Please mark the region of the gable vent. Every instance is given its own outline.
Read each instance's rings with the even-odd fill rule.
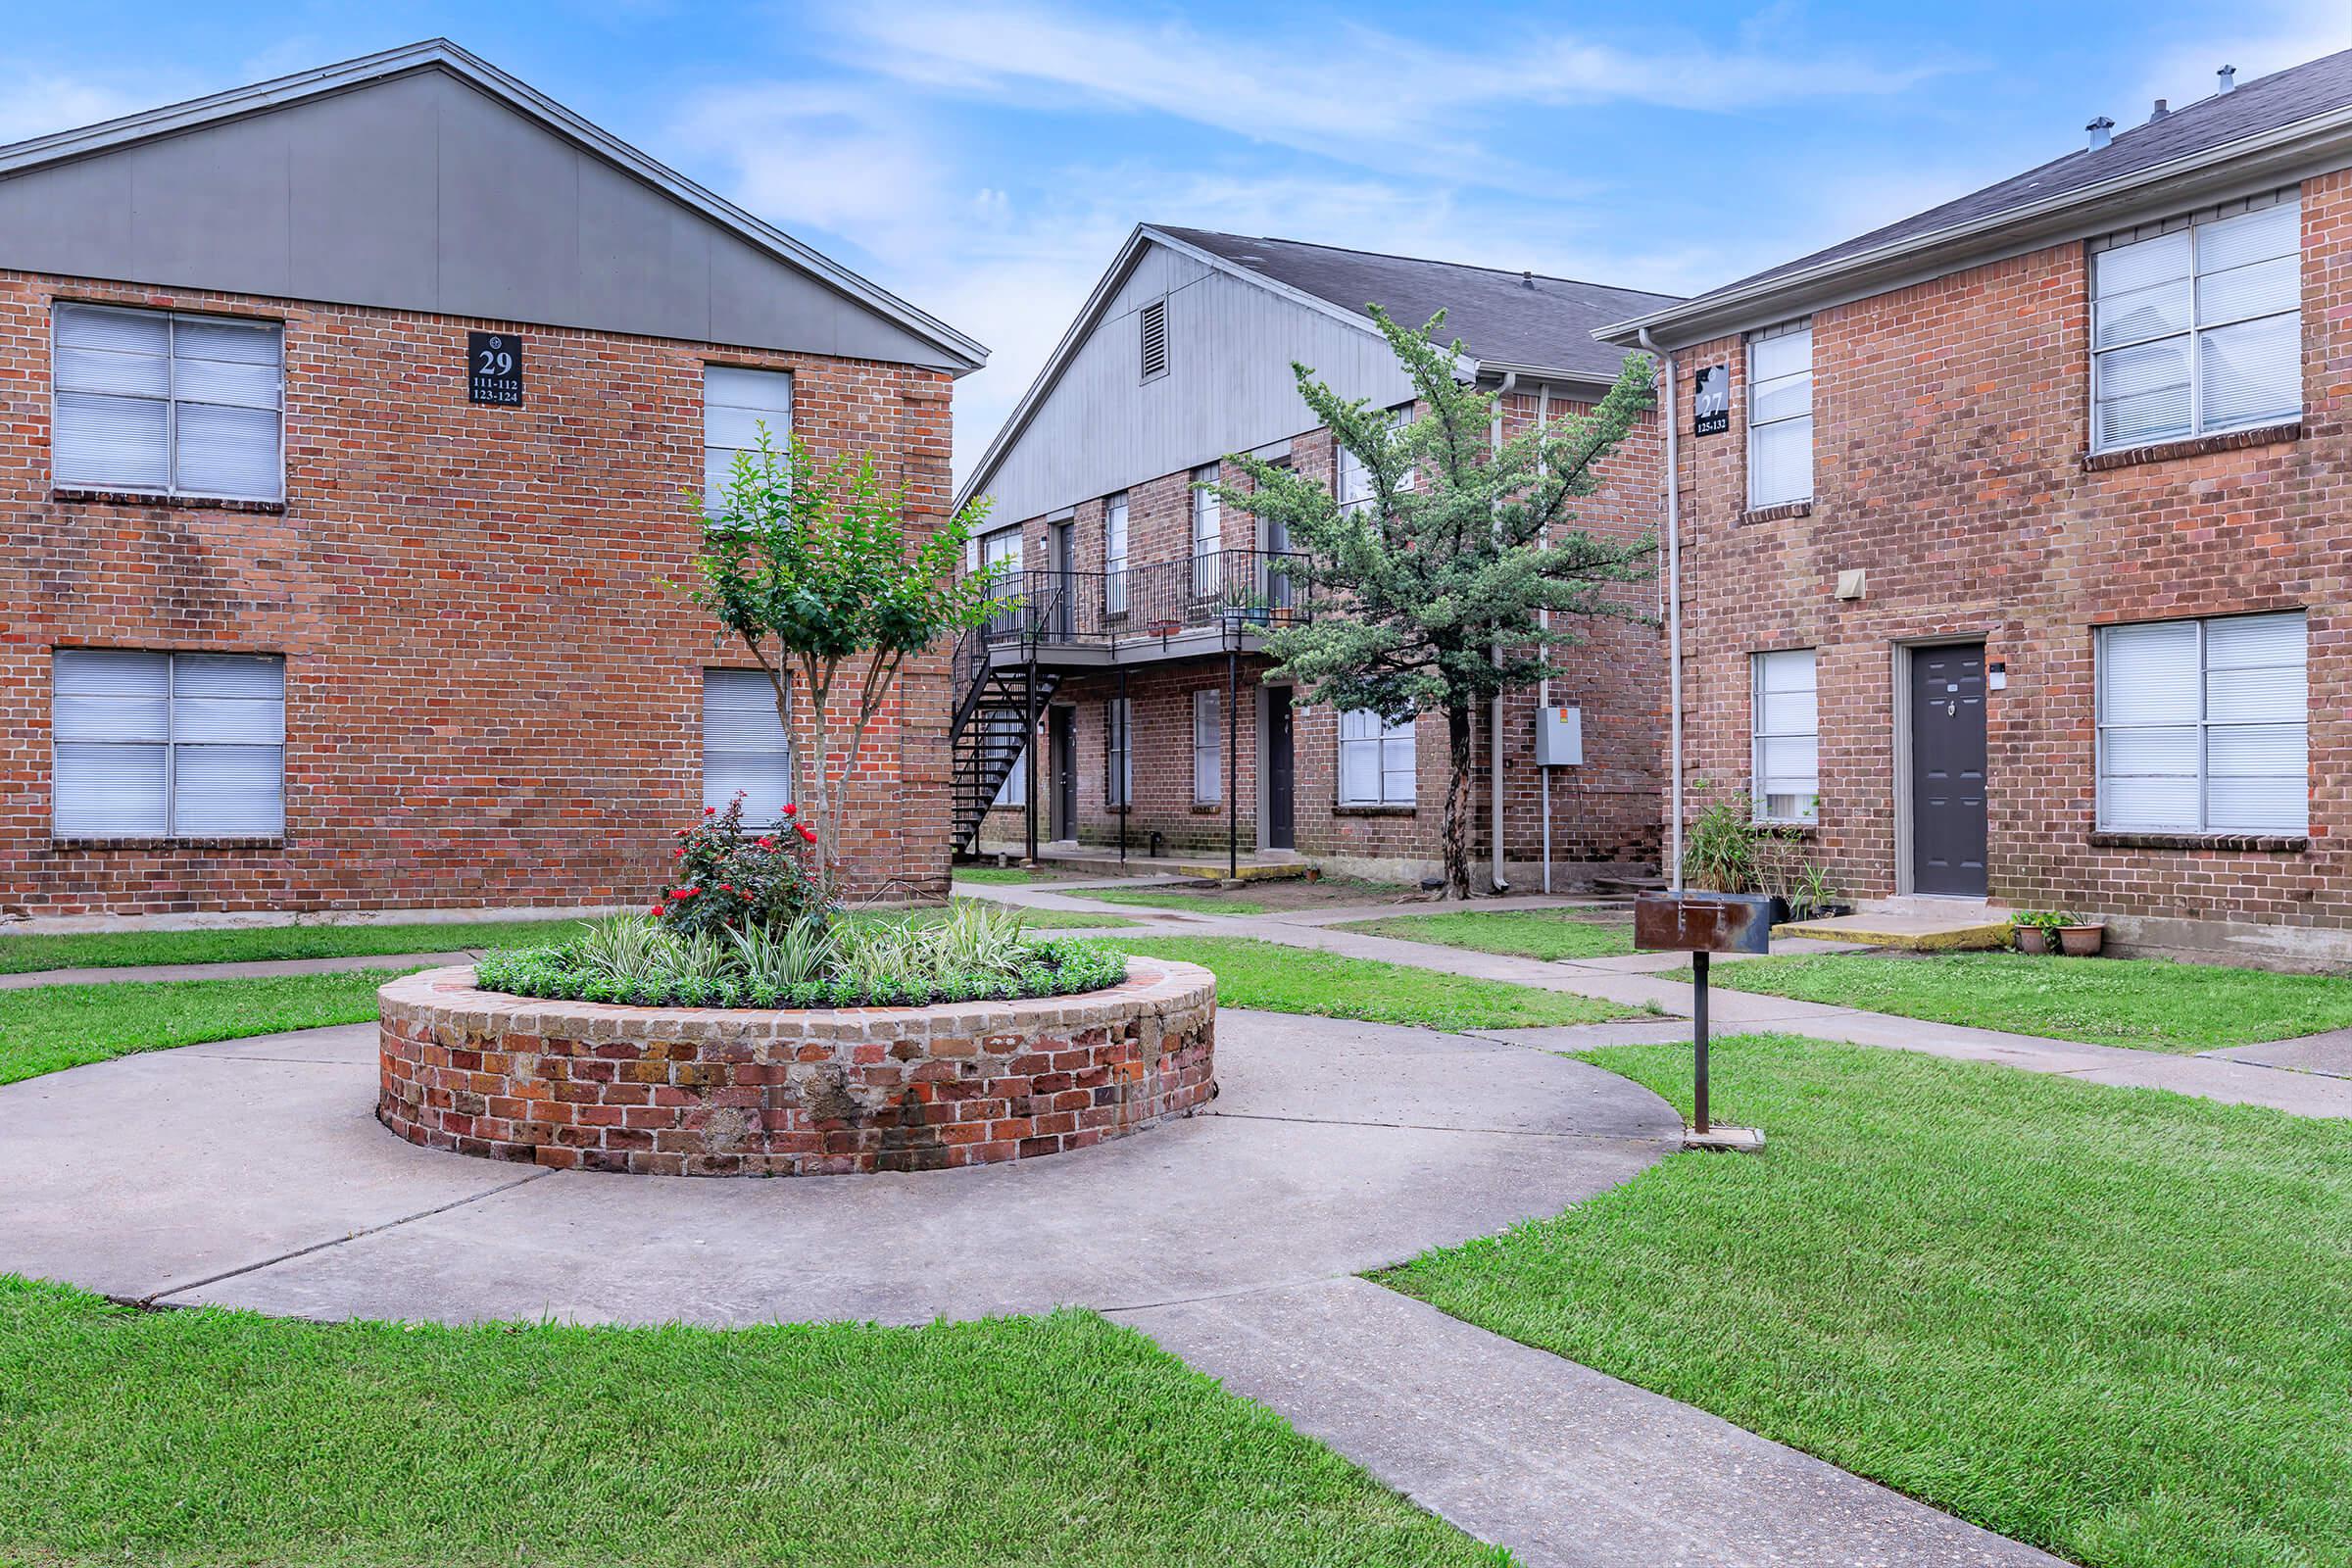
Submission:
[[[1166,303],[1163,299],[1150,302],[1143,307],[1140,316],[1141,351],[1141,377],[1148,380],[1165,373],[1167,367],[1167,351],[1165,314]]]

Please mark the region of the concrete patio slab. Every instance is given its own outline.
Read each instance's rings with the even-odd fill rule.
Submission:
[[[2203,1057],[2344,1078],[2352,1078],[2352,1030],[2336,1030],[2308,1036],[2256,1045],[2230,1047],[2200,1054]]]
[[[1690,1407],[1480,1329],[1363,1280],[1335,1279],[1256,1294],[1113,1313],[1234,1391],[1271,1405],[1303,1431],[1336,1446],[1378,1478],[1482,1539],[1507,1544],[1519,1564],[1549,1568],[2058,1568],[2058,1559],[1975,1527]]]
[[[1410,1029],[1234,1010],[1220,1018],[1221,1096],[1211,1114],[1049,1161],[915,1175],[738,1181],[546,1173],[409,1147],[375,1124],[372,1026],[305,1032],[122,1058],[0,1088],[0,1268],[68,1281],[129,1298],[243,1306],[286,1315],[458,1320],[545,1316],[628,1323],[869,1318],[899,1323],[1079,1305],[1131,1305],[1277,1285],[1378,1266],[1561,1208],[1621,1181],[1672,1151],[1680,1119],[1645,1090],[1583,1064],[1489,1041]]]

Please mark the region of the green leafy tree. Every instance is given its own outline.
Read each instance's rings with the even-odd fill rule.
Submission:
[[[745,646],[769,677],[786,733],[794,734],[792,703],[796,688],[808,705],[809,746],[795,745],[799,797],[812,816],[819,880],[829,892],[838,880],[841,825],[862,748],[907,658],[985,620],[1003,602],[990,600],[991,577],[960,572],[965,543],[987,509],[978,501],[920,539],[909,537],[906,493],[884,487],[871,453],[848,454],[821,465],[797,434],[778,452],[762,426],[757,448],[739,454],[721,493],[696,499],[703,531],[689,597]]]
[[[1597,488],[1599,466],[1652,401],[1649,360],[1631,355],[1614,386],[1590,413],[1530,425],[1496,443],[1491,437],[1497,397],[1455,379],[1463,345],[1435,341],[1443,311],[1420,329],[1402,326],[1375,306],[1371,313],[1413,385],[1420,416],[1402,424],[1366,401],[1343,399],[1302,364],[1293,367],[1303,402],[1363,467],[1369,495],[1345,508],[1319,480],[1245,455],[1227,459],[1251,484],[1212,486],[1227,506],[1281,521],[1303,560],[1286,569],[1317,590],[1316,616],[1271,634],[1265,651],[1313,702],[1376,711],[1391,724],[1435,711],[1446,720],[1449,767],[1443,835],[1447,897],[1468,898],[1473,745],[1477,714],[1497,696],[1562,672],[1553,656],[1594,618],[1649,619],[1623,585],[1654,575],[1655,539],[1603,537],[1575,526],[1574,503]]]

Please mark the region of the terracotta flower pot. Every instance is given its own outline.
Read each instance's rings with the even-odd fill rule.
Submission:
[[[2069,956],[2090,956],[2099,955],[2103,944],[2104,924],[2092,923],[2060,927],[2058,934],[2062,952]]]
[[[2045,927],[2030,925],[2019,925],[2012,928],[2016,948],[2021,954],[2042,956],[2051,953],[2050,931]]]

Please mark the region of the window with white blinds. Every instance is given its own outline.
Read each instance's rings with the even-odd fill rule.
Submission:
[[[2103,627],[2098,636],[2098,825],[2105,830],[2304,834],[2308,828],[2306,616],[2295,612]]]
[[[1208,805],[1222,803],[1224,782],[1223,746],[1224,738],[1220,713],[1220,695],[1215,689],[1199,689],[1193,695],[1194,798],[1196,804]]]
[[[2109,244],[2092,255],[2094,447],[2109,450],[2292,419],[2301,411],[2300,204],[2291,194],[2252,210],[2195,221],[2144,239]]]
[[[737,455],[757,449],[762,427],[772,448],[780,455],[787,446],[792,423],[792,378],[789,373],[714,366],[705,368],[704,491],[706,498],[718,496],[728,487]]]
[[[53,831],[65,839],[275,838],[283,834],[284,664],[277,657],[132,651],[60,649],[53,656]]]
[[[1818,749],[1817,658],[1814,649],[1762,652],[1751,657],[1752,809],[1757,821],[1807,824],[1818,821]]]
[[[1191,492],[1191,547],[1193,565],[1193,588],[1196,595],[1204,596],[1214,593],[1220,585],[1221,518],[1221,499],[1213,490],[1196,489]],[[1193,471],[1194,484],[1206,485],[1218,482],[1218,466],[1211,463]]]
[[[1809,320],[1780,326],[1752,336],[1748,343],[1748,464],[1750,508],[1762,508],[1811,499],[1814,480],[1812,336]]]
[[[283,324],[279,323],[60,302],[54,310],[53,466],[56,486],[220,500],[282,501]]]
[[[739,792],[744,796],[742,819],[747,828],[765,829],[783,820],[783,808],[794,800],[793,767],[789,741],[775,703],[774,689],[765,671],[711,668],[703,671],[703,797],[705,806],[723,811]]]
[[[1341,713],[1339,748],[1339,800],[1342,805],[1414,805],[1416,797],[1415,725],[1411,718],[1399,724],[1385,724],[1377,713],[1367,709]]]
[[[1122,493],[1108,498],[1104,506],[1104,610],[1106,614],[1122,614],[1128,610],[1128,497]]]
[[[1135,797],[1135,738],[1128,728],[1130,712],[1125,697],[1111,697],[1102,703],[1103,803],[1114,808],[1124,806]]]

